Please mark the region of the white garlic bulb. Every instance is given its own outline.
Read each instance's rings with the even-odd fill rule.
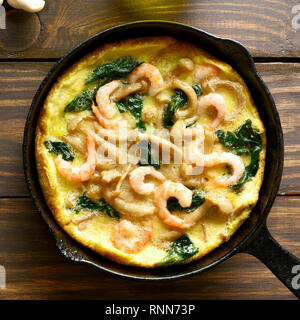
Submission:
[[[41,11],[44,7],[45,5],[45,1],[43,0],[8,0],[8,4],[13,7],[17,9],[22,9],[28,12],[34,13],[37,12]],[[2,0],[0,0],[0,1],[4,1]]]

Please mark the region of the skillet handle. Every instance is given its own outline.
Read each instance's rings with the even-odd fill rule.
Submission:
[[[247,244],[245,248],[242,249],[242,251],[250,254],[256,257],[267,266],[278,279],[300,300],[300,259],[299,259],[280,246],[280,244],[272,237],[267,228],[265,224],[258,232],[254,240]]]

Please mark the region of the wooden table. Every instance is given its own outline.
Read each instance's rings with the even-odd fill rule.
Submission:
[[[143,283],[119,279],[86,266],[73,264],[65,260],[58,251],[46,226],[36,211],[25,185],[22,166],[22,140],[24,123],[32,99],[41,81],[55,62],[72,47],[88,37],[104,29],[118,24],[144,19],[157,19],[183,22],[204,29],[219,36],[233,38],[240,41],[249,48],[255,58],[256,66],[274,96],[283,127],[285,144],[285,162],[282,183],[276,200],[268,219],[268,225],[273,236],[286,248],[296,255],[300,256],[300,135],[300,62],[300,32],[292,28],[292,8],[299,1],[285,0],[245,0],[241,1],[207,0],[174,1],[168,0],[122,0],[61,0],[53,1],[47,0],[45,9],[40,14],[28,14],[18,10],[7,9],[7,30],[0,30],[0,262],[6,269],[7,285],[5,290],[0,290],[0,299],[131,299],[242,299],[295,299],[292,295],[263,264],[250,255],[239,254],[212,270],[192,278],[165,283]]]

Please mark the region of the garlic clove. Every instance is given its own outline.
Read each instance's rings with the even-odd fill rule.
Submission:
[[[8,3],[13,7],[17,9],[22,9],[28,12],[34,13],[37,12],[41,11],[44,7],[45,5],[45,1],[43,0],[8,0]]]
[[[20,9],[20,7],[18,3],[18,0],[7,0],[8,4],[12,7],[18,9]]]

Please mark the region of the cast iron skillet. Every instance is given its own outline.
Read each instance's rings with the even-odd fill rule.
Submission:
[[[51,70],[40,86],[34,98],[28,115],[24,133],[23,150],[24,167],[27,185],[38,210],[49,227],[56,241],[57,246],[63,255],[72,261],[89,264],[98,269],[126,278],[141,280],[155,280],[178,279],[208,270],[237,253],[245,252],[254,255],[264,263],[296,296],[300,299],[300,289],[296,274],[300,260],[281,247],[271,236],[266,226],[266,219],[277,193],[281,180],[283,164],[283,139],[280,121],[273,99],[269,91],[257,73],[253,60],[246,48],[236,41],[219,38],[198,29],[185,25],[175,23],[158,21],[151,21],[147,22],[138,22],[114,27],[99,33],[85,41],[65,55]],[[262,120],[266,128],[267,142],[267,152],[265,173],[258,203],[253,210],[251,215],[232,237],[231,239],[200,260],[184,265],[165,268],[147,269],[124,266],[105,259],[71,239],[60,227],[54,219],[44,200],[37,176],[34,147],[35,147],[35,130],[39,113],[45,98],[57,77],[76,61],[89,52],[105,43],[125,39],[144,36],[164,36],[162,35],[172,36],[179,39],[193,43],[209,52],[213,55],[230,64],[242,77],[249,88]]]

